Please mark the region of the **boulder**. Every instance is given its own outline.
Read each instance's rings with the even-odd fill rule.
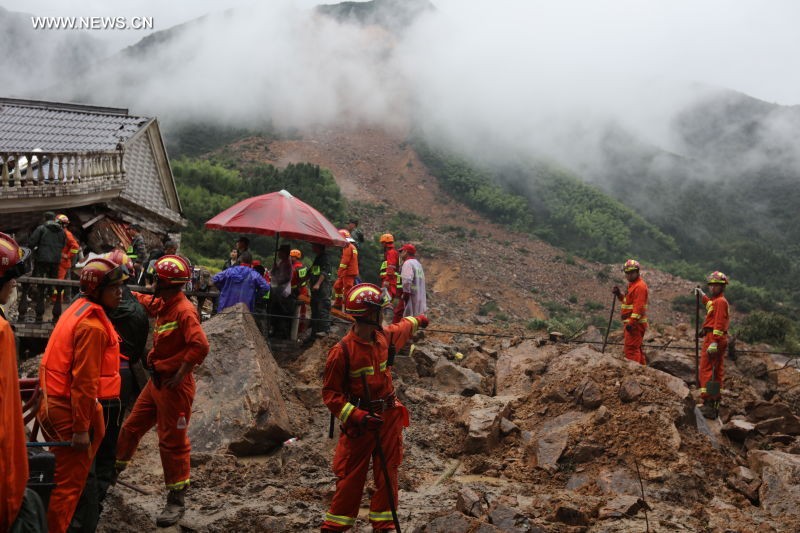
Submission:
[[[573,463],[583,463],[588,462],[597,457],[601,456],[605,452],[605,447],[598,444],[581,442],[573,447],[566,453],[566,457]]]
[[[800,518],[800,508],[797,504],[800,499],[800,456],[778,451],[753,450],[748,453],[747,457],[752,469],[761,475],[762,483],[759,489],[759,500],[762,508],[777,518],[788,517],[794,519]]]
[[[761,479],[750,469],[742,466],[738,466],[726,478],[726,484],[732,489],[740,493],[749,499],[754,504],[758,505],[759,495],[759,489],[761,485]]]
[[[459,512],[453,512],[445,516],[441,516],[432,520],[427,524],[415,530],[415,533],[462,533],[470,530],[477,521],[468,518]]]
[[[732,419],[722,427],[721,432],[731,440],[737,442],[744,442],[748,436],[750,436],[755,431],[756,425],[745,420],[737,419]]]
[[[793,435],[800,435],[800,419],[792,414],[787,416],[772,418],[770,419],[762,420],[755,424],[755,430],[762,435],[778,434]]]
[[[489,355],[480,351],[474,350],[467,353],[467,354],[463,361],[462,366],[471,370],[483,376],[489,376],[494,375],[496,361]]]
[[[758,401],[747,405],[745,409],[747,418],[751,422],[755,423],[770,419],[781,418],[794,416],[794,414],[789,406],[783,403],[776,403],[764,401]]]
[[[459,492],[456,502],[456,509],[466,515],[478,518],[486,514],[488,505],[485,498],[480,494],[474,490],[468,487],[464,487]]]
[[[434,375],[440,390],[465,396],[489,392],[484,382],[483,376],[469,369],[453,364],[444,357],[440,357],[434,369]]]
[[[231,313],[220,314],[203,323],[203,327],[210,342],[210,352],[203,364],[194,369],[198,387],[188,432],[194,449],[198,451],[228,451],[238,456],[260,454],[271,451],[293,435],[293,430],[279,383],[282,373],[254,321],[243,304],[238,304]]]
[[[533,341],[524,341],[518,345],[500,354],[495,367],[495,390],[498,395],[508,395],[523,396],[530,393],[534,378],[545,371],[549,362],[558,352],[555,346],[550,345],[539,348]]]
[[[417,367],[417,371],[420,376],[428,377],[433,376],[435,367],[440,358],[445,358],[450,351],[445,345],[437,341],[429,341],[422,345],[417,346],[411,356]]]
[[[647,354],[647,362],[649,367],[667,373],[682,380],[687,384],[695,382],[694,360],[692,356],[682,353],[666,351],[653,350]]]
[[[558,506],[555,512],[554,519],[555,521],[574,526],[589,526],[589,516],[583,511],[569,504],[563,504]]]
[[[594,380],[589,379],[580,390],[581,390],[578,400],[579,404],[588,409],[597,409],[602,403],[603,399],[602,392],[597,384]]]
[[[576,411],[569,411],[544,423],[537,433],[537,437],[534,442],[536,462],[537,466],[554,473],[558,467],[558,462],[567,446],[569,438],[569,430],[575,425],[583,423],[589,419],[590,415]]]
[[[502,418],[501,421],[500,430],[502,435],[507,435],[515,432],[519,432],[520,428],[515,424],[506,418]]]
[[[646,503],[640,498],[628,495],[621,495],[609,501],[600,509],[598,517],[600,520],[609,519],[617,519],[627,517],[632,517],[637,514],[640,510],[648,507]]]
[[[487,452],[498,444],[500,435],[501,421],[510,415],[512,397],[491,397],[483,395],[475,395],[466,402],[466,410],[463,416],[468,431],[464,449],[466,453],[480,453]]]
[[[620,387],[619,394],[621,401],[626,402],[632,402],[638,400],[638,398],[642,396],[643,392],[642,388],[636,380],[628,378],[624,380]]]
[[[490,523],[502,531],[512,533],[521,532],[526,532],[530,530],[529,519],[517,510],[506,506],[499,505],[490,512],[489,517]]]

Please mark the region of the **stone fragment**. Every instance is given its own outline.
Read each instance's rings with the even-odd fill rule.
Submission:
[[[737,442],[744,442],[747,437],[752,434],[756,426],[752,423],[745,420],[737,419],[732,419],[722,427],[721,432],[731,440]]]
[[[479,374],[469,369],[454,364],[442,357],[440,357],[434,369],[435,378],[440,390],[465,396],[488,392],[484,383],[483,377]]]
[[[589,526],[589,518],[587,514],[574,506],[566,504],[562,504],[557,507],[554,517],[555,521],[574,526]]]
[[[510,414],[510,397],[490,397],[482,395],[474,395],[467,404],[468,411],[465,417],[468,431],[464,449],[466,453],[479,453],[488,452],[498,444],[500,432],[501,420]]]
[[[620,387],[619,394],[620,400],[627,403],[638,400],[638,398],[642,396],[643,392],[642,388],[636,380],[628,378],[624,380]]]
[[[620,495],[609,501],[600,509],[598,516],[599,520],[612,519],[618,519],[626,517],[633,517],[641,510],[647,507],[644,501],[635,496],[625,495]]]
[[[649,367],[666,373],[683,380],[686,384],[694,383],[695,379],[695,374],[693,357],[682,353],[667,351],[652,350],[647,353],[647,362]]]
[[[797,504],[800,499],[800,456],[778,451],[755,450],[748,452],[747,458],[752,469],[761,475],[762,484],[759,489],[759,500],[762,508],[776,518],[785,518],[800,519],[800,508]]]
[[[486,514],[487,508],[487,504],[485,498],[480,494],[474,490],[468,487],[464,487],[459,492],[456,502],[456,509],[466,515],[478,518]]]
[[[590,378],[581,389],[581,392],[579,402],[584,408],[591,409],[597,409],[602,403],[603,399],[601,390],[595,381]]]

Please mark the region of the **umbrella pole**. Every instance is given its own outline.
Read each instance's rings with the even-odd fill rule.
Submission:
[[[266,327],[265,337],[269,342],[269,335],[271,324],[270,325],[272,311],[275,307],[275,296],[277,292],[273,291],[270,298],[270,303],[267,308]],[[276,232],[276,236],[272,270],[274,270],[277,264],[277,257],[279,245],[279,232]],[[272,291],[272,279],[271,282],[271,286],[270,290]]]

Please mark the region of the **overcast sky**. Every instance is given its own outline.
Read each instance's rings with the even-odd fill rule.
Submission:
[[[515,13],[514,18],[530,29],[525,44],[546,47],[553,54],[552,61],[566,64],[588,54],[605,56],[598,62],[608,69],[610,57],[619,58],[617,69],[635,71],[643,76],[659,76],[676,80],[689,80],[732,88],[772,102],[787,104],[800,104],[800,29],[800,0],[614,0],[549,0],[545,2],[530,0],[432,0],[445,13],[459,11],[475,11],[481,14],[475,17],[457,16],[458,20],[486,25],[472,28],[476,42],[486,38],[496,39],[503,31],[493,21],[506,25],[510,19],[500,12]],[[10,10],[27,12],[41,16],[153,16],[156,30],[161,30],[213,11],[253,4],[252,0],[82,0],[76,3],[57,0],[0,0],[0,5]],[[133,44],[149,32],[143,31],[109,31],[90,31],[93,36],[113,42],[117,47]],[[312,6],[323,2],[312,0],[293,0],[295,6]],[[521,37],[512,26],[512,41]]]

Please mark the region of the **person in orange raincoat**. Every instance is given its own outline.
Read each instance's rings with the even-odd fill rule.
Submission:
[[[128,277],[124,268],[104,258],[96,258],[87,262],[81,272],[80,283],[81,296],[67,309],[56,325],[48,342],[39,370],[39,377],[43,400],[36,415],[47,441],[70,441],[72,447],[56,447],[52,450],[56,458],[55,485],[50,497],[47,516],[50,533],[62,533],[67,530],[86,481],[92,461],[105,432],[102,408],[98,400],[118,398],[120,391],[120,350],[118,336],[106,313],[119,305],[122,295],[121,285]]]
[[[302,261],[303,254],[301,250],[297,249],[293,249],[289,252],[292,263],[291,291],[295,298],[303,297],[305,300],[309,300],[308,279],[308,269]],[[300,304],[300,320],[298,328],[298,334],[303,333],[307,327],[306,313],[307,307],[306,303]]]
[[[395,324],[381,328],[382,308],[388,303],[377,286],[367,283],[356,285],[345,299],[345,312],[354,317],[355,323],[347,335],[331,349],[327,357],[322,394],[323,400],[330,412],[340,420],[342,429],[333,460],[333,469],[337,479],[336,490],[322,526],[322,532],[345,531],[355,524],[371,459],[373,463],[375,490],[372,496],[369,517],[374,530],[389,530],[394,528],[391,506],[396,508],[398,491],[398,470],[403,454],[402,429],[409,424],[409,413],[396,397],[390,369],[393,359],[389,352],[403,347],[415,333],[418,327],[426,327],[429,321],[425,316],[407,317]],[[390,505],[383,467],[388,468],[393,501]],[[386,463],[381,464],[377,446],[379,437]]]
[[[333,287],[335,299],[332,307],[341,309],[344,299],[355,284],[356,278],[359,274],[358,255],[358,251],[348,231],[343,229],[338,231],[348,242],[347,246],[343,248],[339,266],[337,272],[337,278]]]
[[[195,393],[195,382],[192,371],[195,366],[202,363],[209,351],[209,344],[201,325],[196,309],[183,292],[183,287],[190,279],[192,271],[187,261],[178,255],[166,255],[157,260],[154,266],[156,279],[155,294],[149,295],[133,292],[134,296],[144,305],[150,315],[156,318],[154,330],[153,345],[146,362],[152,376],[135,403],[131,413],[121,429],[117,446],[116,466],[118,473],[124,470],[131,459],[142,437],[155,425],[157,429],[162,464],[166,486],[169,491],[165,507],[156,520],[159,527],[174,525],[184,515],[186,490],[190,484],[190,456],[191,446],[188,436],[188,425]]]
[[[706,386],[712,379],[720,383],[720,389],[724,376],[724,357],[727,351],[728,343],[728,333],[730,322],[729,304],[723,293],[729,280],[724,273],[715,270],[706,279],[711,296],[707,296],[699,287],[695,289],[701,296],[707,312],[703,325],[702,333],[704,337],[699,365],[700,390],[703,403],[700,410],[706,418],[716,418],[722,394],[713,394],[708,392]]]
[[[58,269],[58,279],[62,280],[67,278],[70,270],[77,261],[80,250],[79,242],[68,228],[70,222],[68,217],[63,214],[56,215],[56,221],[62,226],[66,240],[61,253],[61,259]],[[63,299],[65,287],[57,287],[54,291],[54,297]],[[68,301],[71,297],[71,293],[67,287],[67,295]]]
[[[46,531],[45,512],[41,501],[36,493],[26,488],[29,472],[25,433],[18,375],[16,345],[13,331],[1,306],[0,308],[0,481],[0,531],[10,531],[12,527],[25,526],[24,531]],[[30,254],[30,250],[20,247],[14,239],[0,232],[0,306],[7,305],[16,286],[16,279],[26,273],[25,261]]]
[[[628,282],[627,292],[623,295],[619,287],[614,286],[612,292],[621,302],[621,318],[624,325],[624,344],[623,351],[626,359],[646,365],[647,361],[642,349],[643,338],[648,325],[647,313],[648,297],[648,289],[647,285],[640,275],[640,263],[630,258],[623,266],[623,271]]]

